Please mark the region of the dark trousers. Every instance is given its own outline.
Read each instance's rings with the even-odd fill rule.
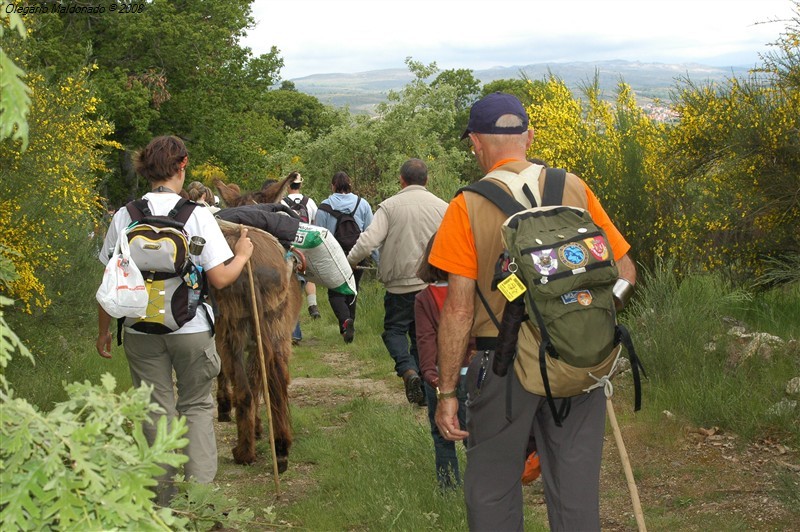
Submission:
[[[414,316],[415,304],[415,296],[419,291],[397,295],[386,291],[384,298],[385,316],[382,337],[384,343],[390,355],[395,362],[395,370],[398,376],[402,376],[409,368],[419,373],[419,359],[416,342],[416,333]]]
[[[343,330],[343,324],[346,319],[351,319],[355,322],[356,312],[356,295],[349,295],[341,294],[332,290],[328,290],[328,297],[330,305],[338,321],[341,333]],[[353,274],[354,276],[356,289],[357,291],[360,284],[360,280],[363,274],[363,270],[354,270]]]
[[[470,363],[467,375],[467,429],[470,433],[464,482],[464,490],[470,531],[498,530],[523,531],[523,498],[521,476],[524,468],[525,454],[532,427],[541,463],[541,473],[551,531],[600,531],[599,502],[600,469],[605,425],[606,401],[602,387],[572,398],[570,411],[561,428],[556,426],[545,398],[525,391],[512,367],[506,377],[498,377],[489,368],[480,388],[476,384],[482,357],[476,356]],[[506,419],[507,386],[511,386],[512,421]],[[560,406],[562,399],[556,399],[556,405]],[[486,367],[491,368],[491,358]]]
[[[447,440],[442,436],[435,422],[435,413],[437,406],[436,390],[425,381],[424,386],[427,402],[428,414],[435,453],[435,464],[438,483],[442,490],[453,488],[461,484],[461,480],[455,442]],[[466,390],[465,377],[463,376],[459,379],[458,392],[458,414],[459,424],[462,429],[466,429]],[[467,442],[463,441],[465,446]]]

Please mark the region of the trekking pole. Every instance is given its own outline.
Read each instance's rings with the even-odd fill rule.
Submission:
[[[632,501],[636,521],[640,532],[646,532],[646,527],[636,484],[633,475],[629,459],[622,437],[617,421],[611,397],[607,395],[607,409],[609,420],[611,424],[623,467]]]
[[[279,477],[272,417],[270,396],[267,377],[266,362],[263,350],[260,324],[260,320],[254,283],[251,265],[249,259],[246,265],[248,274],[251,294],[252,309],[256,333],[256,339],[258,347],[263,386],[267,412],[270,443],[272,458],[274,479],[276,490],[276,495],[280,495]]]

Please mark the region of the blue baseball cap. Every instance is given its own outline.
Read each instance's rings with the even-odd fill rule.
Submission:
[[[499,134],[519,134],[528,130],[529,120],[524,107],[518,98],[510,94],[498,92],[487,95],[472,106],[467,127],[461,139],[467,138],[470,133]],[[513,127],[502,127],[496,126],[497,120],[502,116],[509,114],[517,116],[522,120],[522,125]]]

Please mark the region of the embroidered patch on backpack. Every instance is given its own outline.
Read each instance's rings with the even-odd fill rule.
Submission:
[[[558,254],[563,263],[571,269],[575,269],[585,266],[588,261],[588,251],[581,243],[571,243],[561,246],[558,251]]]
[[[561,295],[561,299],[564,304],[578,303],[583,306],[587,306],[591,304],[593,297],[589,290],[579,290],[565,293],[566,294]]]
[[[552,249],[545,249],[532,252],[531,255],[533,261],[534,267],[538,273],[544,276],[549,276],[556,272],[558,268],[558,262],[556,252]]]
[[[605,239],[601,236],[596,236],[589,239],[584,240],[584,242],[591,253],[597,260],[604,260],[608,259],[609,255],[609,249],[606,244]]]

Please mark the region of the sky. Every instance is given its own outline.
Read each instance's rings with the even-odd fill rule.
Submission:
[[[786,22],[795,14],[792,0],[362,0],[255,0],[251,3],[256,25],[241,42],[259,56],[276,45],[285,64],[280,74],[282,79],[294,79],[313,74],[332,73],[355,73],[388,68],[404,68],[407,56],[426,64],[435,62],[440,69],[466,68],[476,70],[497,66],[517,66],[540,63],[616,60],[669,63],[697,63],[715,66],[753,66],[786,27]]]

